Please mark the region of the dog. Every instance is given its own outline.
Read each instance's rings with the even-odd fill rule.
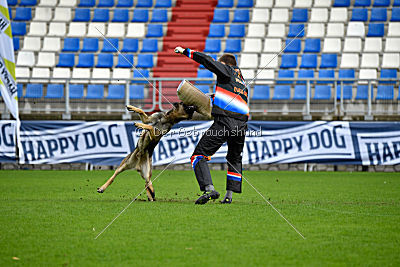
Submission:
[[[117,175],[126,170],[135,168],[140,174],[145,181],[145,186],[147,195],[149,201],[155,201],[155,193],[154,188],[151,182],[152,170],[152,156],[153,152],[163,135],[164,135],[170,131],[173,125],[183,120],[191,119],[196,109],[194,106],[189,106],[182,103],[174,103],[172,109],[166,112],[158,112],[148,116],[144,111],[139,108],[129,105],[125,106],[128,110],[139,114],[142,123],[135,123],[135,126],[144,130],[141,134],[134,151],[124,158],[119,166],[111,177],[107,181],[107,182],[97,189],[97,192],[103,193],[106,189],[113,182]]]

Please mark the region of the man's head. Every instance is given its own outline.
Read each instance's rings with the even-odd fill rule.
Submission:
[[[237,66],[237,64],[236,59],[234,55],[229,53],[226,53],[222,55],[218,60],[218,61],[227,65],[233,66]]]

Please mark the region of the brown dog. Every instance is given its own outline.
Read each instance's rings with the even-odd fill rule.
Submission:
[[[106,189],[114,180],[117,175],[125,170],[134,168],[141,174],[142,178],[146,181],[145,186],[148,198],[151,202],[155,200],[155,192],[151,182],[152,168],[152,156],[154,149],[159,142],[162,136],[169,132],[173,125],[185,119],[191,119],[196,107],[186,105],[182,103],[174,103],[172,109],[167,112],[158,112],[149,116],[142,110],[136,107],[130,105],[126,106],[128,110],[138,113],[143,123],[135,123],[135,126],[144,130],[141,135],[134,151],[124,158],[120,165],[104,185],[97,189],[97,192],[103,193]]]

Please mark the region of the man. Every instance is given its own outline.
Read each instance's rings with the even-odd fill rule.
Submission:
[[[240,70],[237,66],[235,55],[229,54],[223,54],[217,62],[211,57],[205,54],[192,50],[188,48],[176,47],[174,52],[182,54],[201,64],[217,76],[217,81],[213,103],[212,114],[214,118],[214,123],[204,134],[194,150],[191,160],[195,175],[201,190],[205,192],[194,204],[204,204],[213,199],[218,199],[220,195],[214,188],[207,162],[216,151],[226,142],[228,146],[228,152],[226,157],[228,165],[227,180],[226,188],[227,192],[221,203],[229,205],[232,201],[232,192],[241,193],[242,189],[242,155],[249,112],[247,101],[248,93],[243,77]]]

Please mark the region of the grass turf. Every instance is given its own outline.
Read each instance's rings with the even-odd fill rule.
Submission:
[[[217,202],[210,202],[203,206],[193,205],[198,193],[198,187],[192,172],[167,170],[154,183],[158,202],[147,202],[145,193],[135,202],[95,241],[95,237],[144,187],[144,182],[135,171],[123,172],[103,195],[96,193],[96,189],[111,175],[112,171],[0,171],[0,266],[22,265],[27,266],[112,266],[144,266],[190,266],[213,265],[221,266],[248,265],[376,265],[400,265],[400,173],[265,172],[247,171],[245,177],[306,236],[305,241],[244,181],[243,194],[234,195],[234,204],[222,205]],[[223,195],[225,191],[225,172],[213,171],[215,187]],[[160,172],[154,171],[153,178]]]

